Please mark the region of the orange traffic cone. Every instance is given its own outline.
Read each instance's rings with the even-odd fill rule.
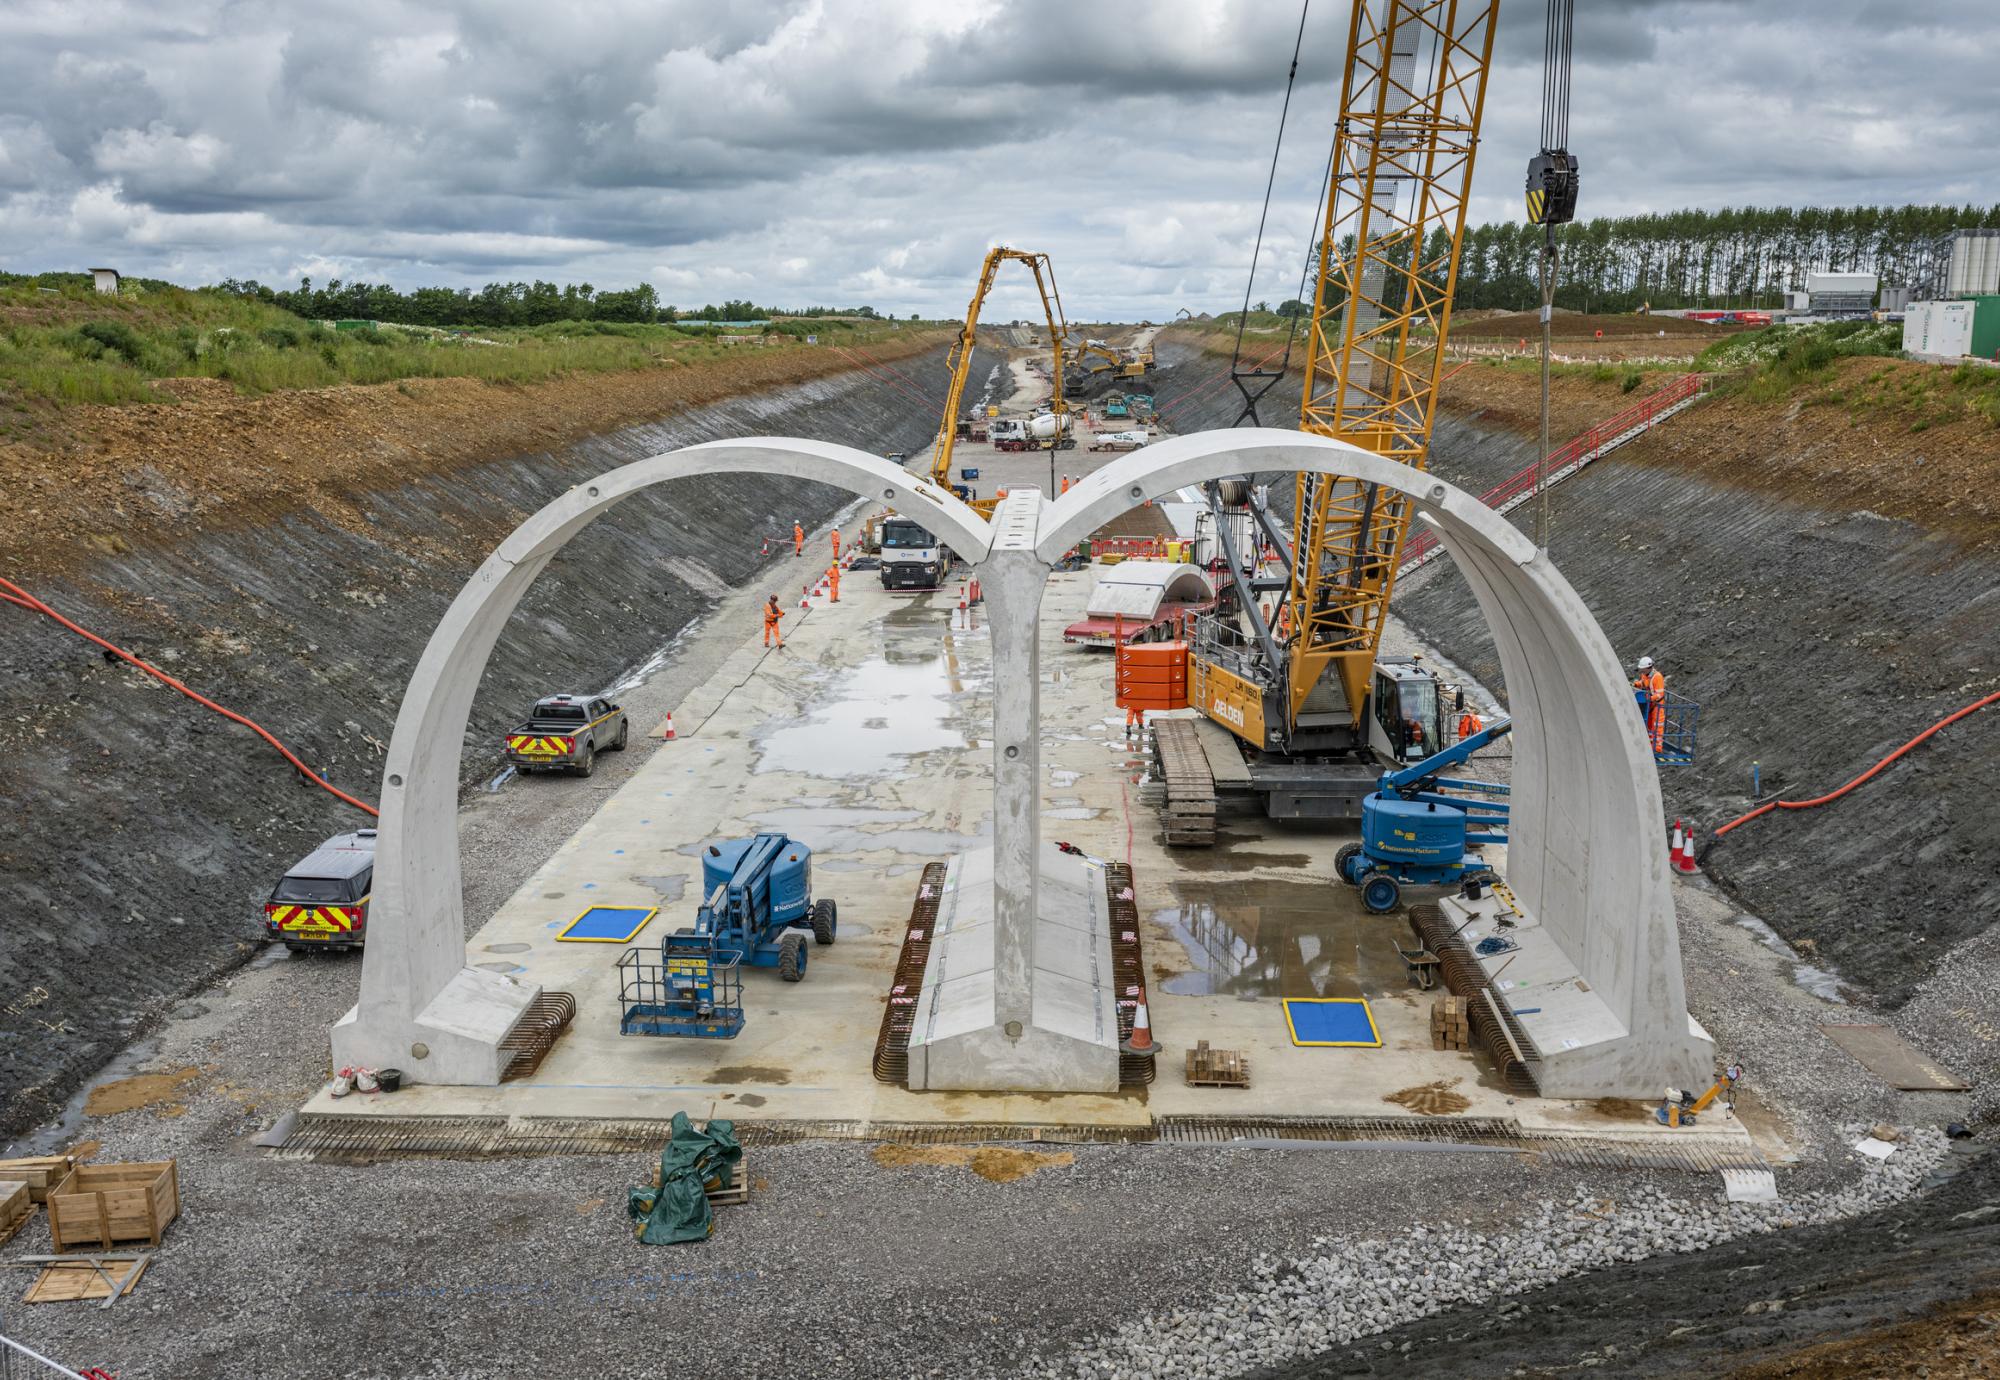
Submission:
[[[1122,1047],[1126,1053],[1149,1056],[1157,1053],[1157,1047],[1153,1042],[1151,1034],[1148,1007],[1142,995],[1135,1009],[1132,1036]]]
[[[1695,831],[1690,827],[1683,840],[1683,851],[1678,865],[1681,872],[1685,874],[1698,874],[1699,868],[1695,854]]]
[[[969,582],[969,604],[976,605],[982,601],[982,595],[979,580],[975,577]]]
[[[1683,828],[1682,821],[1677,818],[1672,827],[1670,843],[1670,863],[1678,870],[1683,840]]]
[[[670,711],[666,716],[664,739],[670,741],[675,740],[677,736],[673,721],[673,716]]]

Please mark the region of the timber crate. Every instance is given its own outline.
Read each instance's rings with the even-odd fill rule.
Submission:
[[[34,1207],[28,1184],[18,1180],[0,1180],[0,1244],[4,1244],[16,1234],[32,1214]]]
[[[93,1247],[106,1250],[122,1242],[144,1242],[157,1247],[165,1229],[178,1215],[179,1205],[176,1161],[79,1165],[47,1199],[51,1240],[56,1251]]]
[[[0,1181],[22,1181],[27,1183],[32,1201],[37,1204],[44,1203],[52,1190],[69,1175],[75,1164],[74,1157],[62,1155],[0,1160]]]

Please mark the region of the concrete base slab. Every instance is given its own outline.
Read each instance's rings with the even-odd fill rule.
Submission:
[[[994,974],[994,854],[986,848],[955,858],[948,867],[909,1051],[909,1087],[913,1090],[990,1090],[1115,1093],[1119,1085],[1116,1007],[1102,869],[1048,845],[1042,845],[1033,948],[1036,982],[1032,1022],[1003,1022],[997,1008]]]
[[[1159,1119],[1239,1117],[1513,1121],[1529,1136],[1624,1140],[1637,1145],[1750,1145],[1740,1124],[1721,1120],[1671,1133],[1651,1121],[1648,1103],[1513,1097],[1474,1056],[1429,1047],[1430,1000],[1405,982],[1391,942],[1410,939],[1404,915],[1370,917],[1333,873],[1333,854],[1354,836],[1230,816],[1213,850],[1166,849],[1145,792],[1146,753],[1125,740],[1123,714],[1112,706],[1110,658],[1063,644],[1062,629],[1081,618],[1092,580],[1088,571],[1054,577],[1041,607],[1043,835],[1133,865],[1160,1074],[1145,1090],[1110,1093],[915,1092],[875,1081],[870,1059],[923,867],[988,847],[992,793],[990,648],[982,614],[956,611],[956,592],[894,595],[860,571],[844,583],[840,605],[820,599],[787,621],[786,652],[763,655],[755,621],[709,634],[739,636],[753,651],[728,663],[676,718],[679,741],[634,740],[645,762],[468,942],[466,964],[577,999],[577,1017],[531,1077],[494,1087],[427,1084],[376,1097],[315,1095],[305,1110],[347,1119],[496,1119],[513,1126],[663,1121],[678,1110],[862,1136],[887,1126],[1074,1128],[1144,1137]],[[558,943],[559,929],[588,904],[656,904],[662,910],[634,944],[656,947],[661,929],[692,923],[703,843],[764,828],[783,828],[815,846],[814,887],[840,902],[839,942],[813,951],[806,981],[782,985],[768,969],[744,974],[748,1026],[734,1041],[620,1037],[615,945]],[[1277,995],[1367,995],[1385,1041],[1378,1051],[1291,1047]],[[1170,918],[1219,887],[1236,896],[1278,887],[1314,910],[1314,924],[1280,936],[1253,914],[1215,917],[1211,956]],[[1181,1071],[1185,1050],[1202,1038],[1250,1059],[1248,1089],[1186,1087]],[[508,792],[591,792],[598,782],[541,776],[506,783]],[[1270,969],[1287,990],[1249,1000],[1224,976]],[[1201,965],[1234,965],[1199,990],[1186,985]],[[408,1067],[407,1047],[363,1062]]]

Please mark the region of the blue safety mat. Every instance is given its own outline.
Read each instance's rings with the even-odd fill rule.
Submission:
[[[555,937],[566,941],[628,943],[637,935],[657,912],[657,908],[637,907],[613,907],[593,906],[577,916]]]
[[[1380,1047],[1382,1042],[1367,1001],[1359,999],[1288,999],[1283,1003],[1292,1043],[1296,1046]]]

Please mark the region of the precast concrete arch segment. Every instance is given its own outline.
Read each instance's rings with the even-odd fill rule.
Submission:
[[[413,1081],[486,1085],[498,1083],[504,1061],[498,1045],[540,989],[466,966],[457,810],[462,748],[474,696],[498,636],[527,589],[553,555],[598,516],[639,490],[695,474],[757,473],[817,480],[890,504],[923,522],[976,565],[991,546],[988,524],[961,501],[875,455],[830,443],[800,439],[756,438],[701,444],[635,462],[568,490],[522,523],[469,579],[428,642],[401,703],[384,770],[373,895],[359,1002],[333,1029],[333,1065],[397,1066],[409,1071]]]
[[[1534,1010],[1514,1024],[1534,1037],[1541,1089],[1552,1096],[1655,1095],[1662,1086],[1705,1086],[1712,1078],[1713,1045],[1687,1013],[1656,766],[1621,665],[1590,612],[1544,552],[1480,501],[1440,479],[1330,438],[1288,430],[1248,428],[1175,437],[1129,454],[1073,485],[1046,513],[1036,549],[1050,563],[1098,528],[1139,502],[1209,480],[1268,470],[1342,474],[1406,494],[1447,545],[1493,630],[1515,724],[1507,880],[1538,933],[1518,932],[1507,988],[1537,993],[1515,1006]]]

